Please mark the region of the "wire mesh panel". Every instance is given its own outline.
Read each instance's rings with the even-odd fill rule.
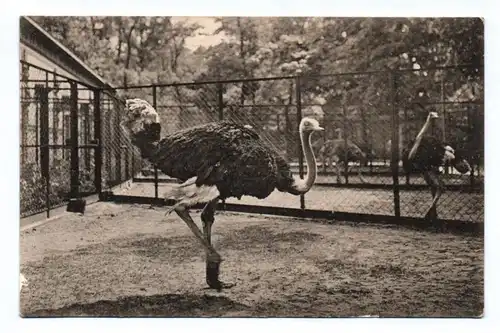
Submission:
[[[129,136],[122,126],[124,111],[125,101],[117,96],[114,92],[104,91],[100,94],[101,121],[100,128],[101,132],[102,152],[102,162],[101,173],[103,190],[107,191],[111,190],[114,186],[119,185],[131,179],[143,169],[143,162],[140,156],[139,150],[133,145]]]
[[[325,130],[322,136],[314,138],[313,146],[318,159],[319,175],[316,186],[306,195],[306,208],[362,213],[393,215],[393,203],[392,180],[387,143],[391,138],[392,131],[390,93],[390,76],[385,72],[377,73],[362,73],[306,77],[302,79],[303,114],[318,113]]]
[[[445,184],[446,188],[437,205],[437,213],[439,217],[445,219],[473,221],[484,221],[484,123],[483,100],[483,75],[479,69],[466,67],[404,71],[398,72],[397,101],[397,110],[401,125],[400,136],[401,149],[409,147],[426,121],[429,112],[438,112],[439,118],[431,124],[430,130],[426,135],[434,137],[453,148],[457,155],[465,156],[471,165],[473,171],[462,174],[448,164],[441,168],[441,178]],[[420,217],[425,215],[432,197],[430,189],[417,190],[411,185],[426,184],[421,174],[413,174],[404,181],[411,186],[401,191],[401,215]]]
[[[303,176],[307,171],[298,130],[300,120],[305,116],[317,119],[326,130],[312,135],[312,144],[317,160],[318,174],[316,182],[312,189],[300,198],[276,191],[264,200],[244,196],[241,200],[229,198],[228,203],[382,215],[423,217],[429,205],[431,196],[430,189],[420,175],[407,176],[402,169],[402,151],[415,138],[430,110],[438,111],[441,120],[430,133],[466,155],[473,167],[472,173],[460,176],[449,164],[443,168],[443,178],[449,186],[438,204],[438,217],[448,219],[483,221],[483,138],[484,128],[482,96],[482,73],[474,71],[464,72],[452,68],[448,69],[411,71],[404,70],[297,77],[255,79],[158,85],[117,89],[116,94],[120,112],[125,98],[143,98],[155,107],[161,118],[163,136],[194,126],[214,121],[227,120],[253,128],[267,145],[288,161],[294,176]],[[120,144],[130,145],[130,139],[120,139],[116,125],[118,115],[110,114],[103,123],[103,132],[106,137],[104,159],[109,181],[116,177],[112,174],[117,172],[116,161]],[[176,180],[157,172],[148,162],[134,157],[136,176],[147,185],[137,195],[158,196]]]
[[[94,149],[86,146],[92,141],[95,135],[94,122],[94,112],[92,104],[93,96],[93,90],[86,86],[52,71],[21,61],[20,97],[20,154],[21,216],[26,216],[61,205],[72,196],[79,196],[96,192],[95,169],[95,156]]]

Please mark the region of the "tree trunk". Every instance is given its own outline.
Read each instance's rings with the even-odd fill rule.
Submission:
[[[127,40],[126,38],[127,44],[127,52],[125,64],[125,69],[124,73],[123,86],[126,87],[128,83],[127,72],[130,66],[131,55],[132,45],[131,40],[132,34],[135,28],[136,23],[134,22],[127,35]]]

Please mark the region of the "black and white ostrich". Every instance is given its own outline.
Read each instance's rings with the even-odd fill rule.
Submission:
[[[133,144],[140,149],[142,157],[147,159],[162,172],[183,182],[175,186],[172,191],[165,195],[165,199],[173,199],[177,202],[167,213],[174,211],[186,223],[206,251],[206,281],[210,288],[217,289],[228,288],[234,285],[219,281],[219,271],[221,257],[211,244],[211,230],[218,201],[231,197],[241,198],[244,194],[262,199],[268,197],[275,189],[295,195],[303,194],[309,191],[315,182],[317,171],[316,161],[311,145],[311,136],[313,132],[323,130],[316,119],[302,118],[299,129],[302,145],[307,165],[307,176],[303,179],[293,177],[286,161],[264,142],[254,130],[249,127],[225,121],[209,123],[185,129],[169,135],[160,140],[160,120],[158,114],[150,104],[140,99],[126,100],[127,114],[123,124],[130,134]],[[197,226],[189,214],[189,207],[201,203],[206,204],[201,214],[203,233]]]
[[[333,167],[333,162],[335,162],[337,184],[341,184],[341,175],[345,170],[346,163],[349,171],[349,162],[359,163],[359,168],[357,168],[359,180],[363,183],[367,183],[361,172],[361,169],[367,159],[367,154],[357,145],[349,139],[345,140],[343,137],[343,133],[342,129],[338,128],[334,130],[337,134],[337,138],[332,140],[326,140],[319,150],[319,155],[323,156],[323,169],[326,171],[327,160],[329,166]]]
[[[427,184],[431,187],[432,195],[432,201],[425,217],[430,219],[432,210],[433,211],[444,189],[444,184],[440,177],[440,172],[439,168],[447,163],[454,167],[457,171],[463,174],[471,171],[471,167],[465,157],[455,151],[454,149],[437,138],[432,136],[424,136],[430,127],[433,120],[439,117],[436,112],[430,112],[422,128],[416,137],[402,153],[403,168],[407,175],[414,173],[421,173]]]

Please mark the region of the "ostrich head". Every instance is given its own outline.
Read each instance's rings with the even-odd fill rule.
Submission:
[[[135,144],[159,141],[160,137],[161,128],[159,115],[153,107],[147,102],[141,99],[127,99],[125,108],[126,112],[125,120],[122,122],[122,126],[131,134],[132,140]]]
[[[465,154],[459,150],[455,151],[452,147],[448,146],[445,146],[445,154],[444,159],[450,163],[457,171],[463,174],[464,174],[471,171],[471,167],[469,163],[466,158]]]
[[[319,124],[319,122],[315,119],[307,117],[304,117],[301,121],[299,127],[300,132],[305,134],[309,134],[315,131],[320,131],[324,130]]]

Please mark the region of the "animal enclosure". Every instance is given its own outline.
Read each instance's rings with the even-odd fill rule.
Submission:
[[[483,69],[463,67],[333,74],[328,75],[163,84],[105,89],[85,85],[22,62],[21,85],[21,162],[22,211],[25,215],[55,206],[70,197],[99,193],[103,199],[113,200],[113,187],[133,177],[134,183],[131,190],[121,194],[121,200],[157,200],[174,180],[164,176],[143,160],[120,125],[126,98],[146,99],[158,112],[161,118],[162,136],[196,125],[218,120],[229,120],[252,127],[264,140],[290,162],[294,173],[303,176],[307,170],[302,156],[297,125],[303,116],[315,117],[325,129],[323,135],[313,135],[313,144],[318,161],[319,176],[313,189],[299,198],[275,192],[265,201],[244,197],[240,200],[228,200],[225,204],[240,204],[239,209],[266,212],[282,209],[314,210],[326,212],[422,218],[432,194],[420,175],[408,177],[403,173],[400,160],[402,151],[417,134],[430,110],[438,112],[441,121],[432,128],[432,134],[439,137],[467,156],[473,168],[469,174],[461,175],[449,166],[442,170],[447,189],[437,207],[440,219],[474,222],[484,222],[484,146]],[[357,159],[352,147],[362,152],[363,159]],[[36,191],[27,181],[37,183]]]
[[[119,125],[120,113],[114,97],[86,84],[21,60],[20,101],[20,168],[21,216],[27,216],[46,210],[48,218],[51,209],[64,204],[70,198],[82,197],[102,192],[131,178],[133,174],[133,164],[137,159],[138,153]]]

